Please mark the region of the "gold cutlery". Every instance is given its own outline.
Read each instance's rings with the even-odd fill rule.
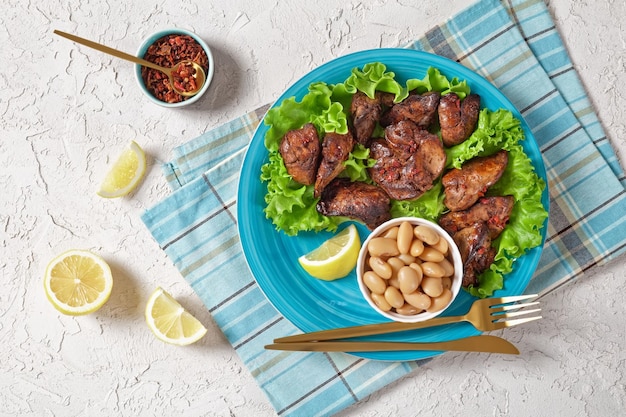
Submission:
[[[422,322],[412,323],[391,322],[357,326],[326,330],[278,338],[273,343],[316,342],[382,334],[411,330],[467,321],[473,324],[476,329],[483,331],[492,331],[540,319],[541,316],[526,317],[510,320],[510,318],[540,311],[540,308],[527,310],[524,308],[540,304],[539,302],[517,303],[519,301],[527,300],[537,297],[536,293],[533,295],[513,296],[498,298],[488,298],[475,301],[468,312],[461,316],[437,317]]]
[[[361,342],[349,341],[305,342],[276,343],[265,346],[265,349],[276,350],[299,351],[334,352],[364,352],[387,351],[411,351],[415,350],[424,351],[456,351],[513,354],[519,354],[519,350],[511,343],[499,337],[488,335],[480,335],[449,341],[421,343],[399,342],[387,342],[365,341]]]

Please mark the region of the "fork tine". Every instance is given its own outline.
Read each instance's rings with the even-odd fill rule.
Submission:
[[[511,296],[496,298],[491,299],[493,307],[494,306],[496,305],[510,303],[519,301],[526,300],[538,297],[538,294],[533,294],[529,295]]]
[[[533,317],[530,317],[503,321],[504,327],[511,327],[516,325],[525,323],[537,320],[542,318],[542,316],[537,316]]]
[[[518,304],[514,304],[503,306],[499,306],[491,307],[491,314],[497,313],[505,311],[516,310],[536,305],[540,303],[537,301],[534,302]]]
[[[509,320],[505,320],[501,321],[495,320],[489,323],[490,330],[497,330],[502,329],[524,323],[537,320],[542,318],[542,316],[535,316],[531,317]]]
[[[521,311],[511,312],[499,314],[492,315],[493,318],[497,320],[505,319],[513,317],[515,317],[532,313],[540,312],[542,310],[539,308],[537,309],[525,310]]]

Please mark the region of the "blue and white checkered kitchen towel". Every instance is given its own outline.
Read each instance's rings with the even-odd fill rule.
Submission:
[[[609,141],[605,136],[543,1],[539,0],[484,0],[474,4],[428,32],[425,36],[406,47],[432,52],[456,60],[487,78],[511,100],[525,117],[541,149],[546,166],[551,196],[551,209],[546,244],[537,270],[527,291],[545,293],[567,282],[584,277],[585,272],[618,256],[626,250],[626,178]],[[142,219],[156,240],[206,306],[280,416],[327,416],[335,413],[417,368],[420,362],[384,362],[368,360],[341,353],[314,353],[267,351],[262,347],[277,337],[299,332],[275,310],[260,291],[246,265],[238,238],[236,223],[236,196],[239,172],[246,147],[266,110],[265,106],[214,129],[176,149],[172,160],[163,167],[174,192],[163,201],[145,212]]]

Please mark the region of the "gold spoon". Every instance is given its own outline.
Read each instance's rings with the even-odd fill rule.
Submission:
[[[162,67],[151,62],[112,48],[100,44],[62,31],[54,30],[54,33],[78,43],[95,49],[125,60],[150,68],[163,72],[168,76],[172,88],[179,94],[186,97],[192,96],[198,93],[204,84],[206,79],[206,75],[202,67],[197,63],[191,60],[184,60],[178,63],[171,68]],[[174,81],[174,75],[184,66],[192,66],[195,71],[193,76],[196,81],[196,89],[187,91],[179,88]]]

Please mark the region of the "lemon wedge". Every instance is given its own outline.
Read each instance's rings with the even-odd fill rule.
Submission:
[[[311,275],[316,278],[329,281],[347,276],[356,265],[357,260],[360,248],[360,239],[355,225],[350,225],[339,233],[326,241],[316,249],[300,257],[298,260],[303,269]]]
[[[97,194],[104,198],[113,198],[125,196],[135,189],[142,179],[145,173],[146,167],[146,159],[145,154],[141,147],[135,142],[131,141],[115,162],[106,175]]]
[[[111,293],[113,282],[111,271],[107,263],[99,256],[84,250],[70,250],[54,258],[47,266],[44,278],[44,288],[47,297],[56,309],[67,315],[82,315],[94,312],[100,308],[108,299]]]
[[[202,323],[188,312],[169,294],[161,288],[157,287],[148,300],[145,311],[145,318],[148,326],[158,339],[168,343],[181,346],[192,344],[200,339],[206,334],[207,330]]]

